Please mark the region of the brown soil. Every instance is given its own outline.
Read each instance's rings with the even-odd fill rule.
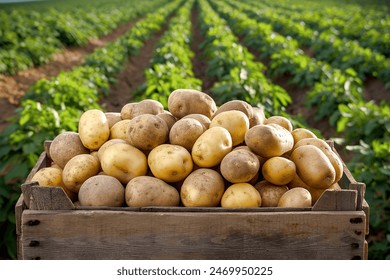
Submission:
[[[38,80],[44,78],[48,78],[56,76],[62,71],[67,71],[78,65],[82,64],[86,55],[90,53],[95,49],[103,46],[121,36],[133,26],[136,21],[132,21],[132,22],[124,24],[118,27],[110,33],[99,38],[91,39],[85,46],[79,47],[73,47],[67,48],[55,54],[50,62],[44,65],[27,69],[19,72],[12,76],[0,75],[0,110],[1,114],[0,123],[0,133],[8,123],[7,119],[15,115],[15,109],[19,106],[20,99],[29,88]]]
[[[363,93],[364,97],[367,101],[372,100],[377,104],[381,104],[379,103],[384,100],[385,101],[389,104],[390,104],[390,89],[386,89],[383,82],[375,78],[370,76],[366,80],[364,84],[364,89]]]
[[[124,105],[132,100],[132,93],[140,86],[145,83],[145,69],[149,66],[155,46],[158,41],[167,27],[165,24],[160,31],[152,35],[150,39],[148,39],[140,50],[138,55],[130,57],[126,66],[117,79],[116,83],[110,86],[109,95],[103,98],[100,102],[107,112],[120,112],[122,107]]]

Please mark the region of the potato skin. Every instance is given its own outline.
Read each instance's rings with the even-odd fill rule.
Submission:
[[[272,157],[265,162],[262,167],[262,173],[265,179],[271,183],[277,185],[285,185],[289,183],[289,182],[293,180],[296,173],[296,167],[293,161],[283,157]]]
[[[100,110],[96,109],[92,109],[84,112],[81,116],[78,125],[78,131],[80,138],[82,142],[85,147],[91,150],[98,150],[101,145],[109,139],[110,134],[110,130],[108,121],[106,115]]]
[[[93,176],[97,174],[100,170],[100,165],[99,160],[95,156],[88,154],[81,154],[83,155],[78,155],[74,157],[70,160],[68,162],[65,166],[63,170],[63,181],[67,189],[75,193],[78,193],[81,186],[84,181]]]
[[[185,148],[190,152],[191,152],[193,146],[196,141],[199,137],[199,136],[203,134],[204,130],[204,126],[197,120],[192,118],[184,118],[177,121],[172,127],[169,133],[169,140],[170,144],[177,145],[181,146]]]
[[[222,127],[212,127],[205,131],[196,141],[191,152],[194,163],[200,167],[213,167],[219,164],[222,160],[224,156],[232,150],[232,139],[230,134],[228,130]]]
[[[128,142],[122,139],[111,139],[107,141],[99,148],[98,153],[98,157],[100,162],[101,161],[102,155],[107,148],[112,145],[118,143],[128,144]]]
[[[168,131],[170,131],[172,127],[175,123],[177,121],[176,117],[174,117],[169,111],[165,111],[162,113],[160,113],[156,115],[158,117],[164,120],[166,123],[168,127]]]
[[[193,162],[190,154],[184,147],[177,145],[167,144],[163,144],[158,146],[151,151],[148,156],[148,164],[150,169],[154,176],[158,178],[167,182],[177,182],[182,180],[190,174],[193,168]]]
[[[161,206],[179,206],[180,200],[179,192],[172,186],[168,184],[162,180],[154,177],[148,176],[140,176],[134,178],[128,182],[126,186],[125,195],[126,204],[131,207]]]
[[[291,160],[295,163],[298,176],[302,179],[303,182],[309,186],[314,188],[318,188],[322,189],[330,187],[335,182],[336,174],[335,170],[328,158],[319,148],[312,145],[303,145],[293,150],[291,156]]]
[[[105,175],[98,175],[88,178],[81,186],[78,195],[79,201],[81,206],[99,206],[120,207],[124,205],[125,197],[125,190],[123,186],[119,180],[111,176]]]
[[[210,127],[220,126],[227,129],[231,135],[232,139],[232,145],[235,146],[244,142],[246,132],[249,130],[249,120],[247,116],[243,112],[236,110],[231,110],[222,112],[213,118],[211,122]]]
[[[261,197],[258,191],[251,185],[247,183],[236,183],[227,188],[224,193],[221,200],[221,206],[225,208],[241,208],[260,207],[262,202]]]
[[[181,187],[180,194],[182,203],[186,207],[215,207],[219,205],[220,201],[225,190],[224,180],[220,174],[216,171],[212,169],[205,168],[201,168],[192,172],[184,181]]]
[[[265,118],[266,120],[265,114],[263,108],[257,107],[252,107],[253,109],[253,117],[249,119],[250,124],[250,128],[256,125],[263,124],[264,124]]]
[[[61,168],[63,169],[68,161],[75,156],[81,154],[88,154],[89,150],[85,147],[81,141],[79,134],[75,132],[66,131],[59,134],[54,138],[50,145],[49,152],[49,156],[52,160],[55,163]]]
[[[280,207],[285,207],[300,208],[311,207],[312,205],[312,200],[311,195],[309,191],[303,188],[299,187],[297,187],[289,190],[282,195],[279,201],[277,206]]]
[[[215,113],[212,118],[216,117],[220,113],[232,110],[237,110],[242,112],[247,116],[249,120],[253,118],[253,107],[248,103],[242,100],[232,100],[224,103],[220,106],[219,107]]]
[[[109,139],[121,139],[127,141],[127,130],[131,120],[125,119],[127,120],[122,120],[114,124],[110,129],[110,135]]]
[[[294,149],[300,146],[305,145],[313,145],[319,148],[328,158],[334,168],[336,173],[335,182],[337,182],[342,178],[343,174],[343,164],[341,160],[338,156],[331,148],[327,142],[321,139],[317,138],[307,138],[299,141],[294,145]]]
[[[121,111],[121,115],[122,119],[132,119],[143,114],[149,114],[156,115],[164,112],[164,110],[163,106],[159,101],[151,99],[145,99],[139,102],[132,102],[127,104],[122,107]]]
[[[200,91],[189,89],[177,89],[170,94],[168,98],[168,109],[173,115],[179,119],[187,115],[192,114],[202,114],[210,118],[212,117],[217,109],[215,102],[209,95]]]
[[[305,128],[296,128],[291,132],[294,139],[294,146],[299,140],[303,139],[308,138],[317,138],[317,137],[314,133],[309,130]]]
[[[255,189],[259,192],[262,200],[261,207],[277,207],[279,201],[282,195],[290,189],[285,185],[279,186],[281,185],[275,185],[265,180],[261,180],[263,181],[258,182],[254,185]]]
[[[181,119],[192,118],[197,120],[204,126],[204,130],[208,129],[210,125],[211,121],[208,117],[202,114],[190,114],[185,116]]]
[[[121,115],[119,112],[105,112],[106,117],[109,125],[110,130],[112,126],[116,123],[122,120]]]
[[[285,117],[281,116],[272,116],[267,119],[264,120],[264,124],[270,124],[272,123],[277,124],[283,127],[289,131],[290,132],[292,132],[293,128],[293,126],[290,120]]]
[[[255,153],[263,157],[268,158],[276,156],[280,156],[290,151],[293,147],[294,142],[291,133],[283,127],[279,125],[275,124],[270,124],[266,125],[257,125],[249,129],[245,136],[245,142],[248,147]]]
[[[161,144],[165,143],[168,139],[169,134],[168,127],[167,123],[163,120],[155,115],[149,114],[143,114],[133,118],[130,122],[128,127],[127,134],[127,140],[130,144],[139,149],[149,151]]]
[[[103,172],[108,175],[117,178],[122,184],[126,184],[135,177],[145,175],[148,169],[147,163],[147,159],[144,153],[138,149],[131,145],[126,143],[116,143],[111,145],[105,149],[101,156],[101,164]]]
[[[239,149],[229,152],[222,160],[220,166],[221,173],[223,177],[227,180],[232,183],[242,183],[251,181],[258,173],[260,168],[260,163],[258,157],[252,152],[248,150],[244,149]]]

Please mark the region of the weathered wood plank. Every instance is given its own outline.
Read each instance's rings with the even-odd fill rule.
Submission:
[[[364,259],[364,243],[365,215],[363,211],[315,212],[311,211],[299,212],[275,212],[227,213],[209,212],[201,213],[169,212],[89,211],[85,210],[69,211],[44,211],[24,210],[22,225],[24,258],[30,259],[199,259]]]
[[[22,216],[23,210],[27,209],[23,201],[23,194],[22,194],[15,205],[15,214],[16,228],[16,232],[17,252],[17,257],[18,259],[22,259],[23,258],[22,253],[22,247],[21,236],[22,228],[21,230]]]
[[[357,207],[357,190],[326,190],[312,208],[312,211],[355,211]]]

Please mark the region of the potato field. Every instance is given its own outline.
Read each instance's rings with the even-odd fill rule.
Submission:
[[[122,177],[109,185],[119,184],[115,191],[120,195],[118,205],[138,206],[148,199],[159,199],[171,205],[187,204],[193,207],[204,205],[191,199],[191,192],[183,182],[182,190],[188,192],[180,198],[170,184],[186,179],[196,181],[202,176],[213,177],[212,196],[219,197],[210,204],[237,207],[237,201],[222,196],[225,182],[219,176],[234,184],[244,184],[248,191],[258,194],[251,185],[258,183],[259,168],[263,167],[263,175],[269,181],[279,182],[272,164],[279,166],[286,163],[285,152],[299,169],[306,165],[315,166],[315,159],[323,156],[305,147],[292,148],[300,135],[289,132],[302,127],[322,144],[321,140],[333,140],[339,155],[357,181],[366,183],[365,198],[370,207],[368,246],[368,259],[390,259],[390,7],[386,1],[348,0],[305,1],[283,0],[153,0],[149,1],[103,0],[60,1],[54,0],[0,5],[0,259],[16,259],[15,204],[21,193],[20,187],[44,150],[44,142],[66,132],[79,132],[83,138],[87,128],[107,112],[129,122],[136,117],[133,105],[153,99],[155,103],[142,103],[155,115],[165,113],[164,117],[131,122],[133,132],[140,125],[168,126],[161,119],[167,120],[169,111],[174,115],[176,123],[195,111],[189,108],[201,108],[204,98],[197,95],[201,91],[210,99],[203,115],[208,117],[207,130],[198,122],[185,124],[198,126],[201,132],[190,131],[186,128],[172,132],[168,142],[181,144],[183,151],[151,150],[158,145],[128,131],[131,144],[119,143],[130,157],[144,159],[134,171],[141,177],[150,172],[162,180],[133,182],[133,200],[125,198],[121,183],[126,185],[130,179]],[[280,146],[263,151],[251,137],[253,127],[250,121],[268,126],[278,138],[289,129],[288,136]],[[241,112],[217,119],[217,109],[239,100],[261,111],[255,121]],[[321,180],[302,173],[305,183],[330,187],[341,178],[342,171],[321,165],[320,172],[332,169]],[[245,157],[259,165],[250,178],[241,180],[234,170],[233,158]],[[165,154],[177,153],[184,170],[167,175],[161,169]],[[220,139],[211,149],[220,151],[219,159],[209,158],[195,147],[196,138],[201,142],[205,138]],[[135,193],[148,184],[155,184],[166,196],[137,198]],[[229,158],[222,146],[231,141],[229,149],[245,141],[249,148],[264,160],[250,158],[249,150],[241,149]],[[104,141],[97,146],[86,138],[81,139],[86,148],[97,151],[111,135],[108,127]],[[200,168],[219,166],[208,175],[198,170],[189,175],[192,169],[191,150],[194,163]],[[195,97],[189,101],[176,95],[179,89],[191,89]],[[88,189],[77,197],[86,205],[91,202]],[[116,174],[112,163],[102,164],[104,173]],[[279,184],[290,184],[295,173],[295,165],[292,172],[288,166],[284,170],[292,178]],[[197,133],[197,137],[185,142],[179,135]],[[246,202],[249,208],[260,204],[258,197]],[[301,155],[296,152],[300,148],[302,154],[311,154],[305,163],[300,162]],[[151,140],[157,141],[161,131],[151,130]],[[141,155],[129,148],[130,144],[146,152]],[[230,127],[231,138],[223,131],[218,126]],[[248,126],[244,133],[240,133],[239,121]],[[281,131],[270,123],[282,124],[286,129]],[[109,146],[115,159],[122,155]],[[277,157],[276,162],[265,164],[265,159]],[[73,191],[77,194],[81,186],[72,183]],[[88,155],[88,164],[94,165],[95,157]],[[161,134],[161,147],[169,137]],[[115,132],[120,139],[125,127]],[[97,174],[100,167],[94,166],[93,173]],[[342,166],[338,158],[333,166]],[[189,106],[181,115],[182,106]],[[106,152],[104,162],[110,162]]]

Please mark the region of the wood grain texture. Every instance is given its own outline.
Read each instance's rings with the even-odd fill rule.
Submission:
[[[357,208],[357,190],[326,190],[312,208],[313,211],[355,211]]]
[[[23,257],[22,255],[18,255],[22,252],[22,247],[21,236],[22,230],[21,226],[22,220],[22,214],[26,207],[23,201],[23,194],[22,194],[15,205],[15,213],[16,233],[17,253],[17,258],[20,259],[24,258]]]
[[[24,210],[22,224],[23,255],[25,259],[361,259],[366,257],[364,250],[365,215],[363,211],[315,212],[311,211],[285,212],[260,212],[242,213],[206,212],[202,213],[174,212],[111,211],[104,210],[44,211]]]

